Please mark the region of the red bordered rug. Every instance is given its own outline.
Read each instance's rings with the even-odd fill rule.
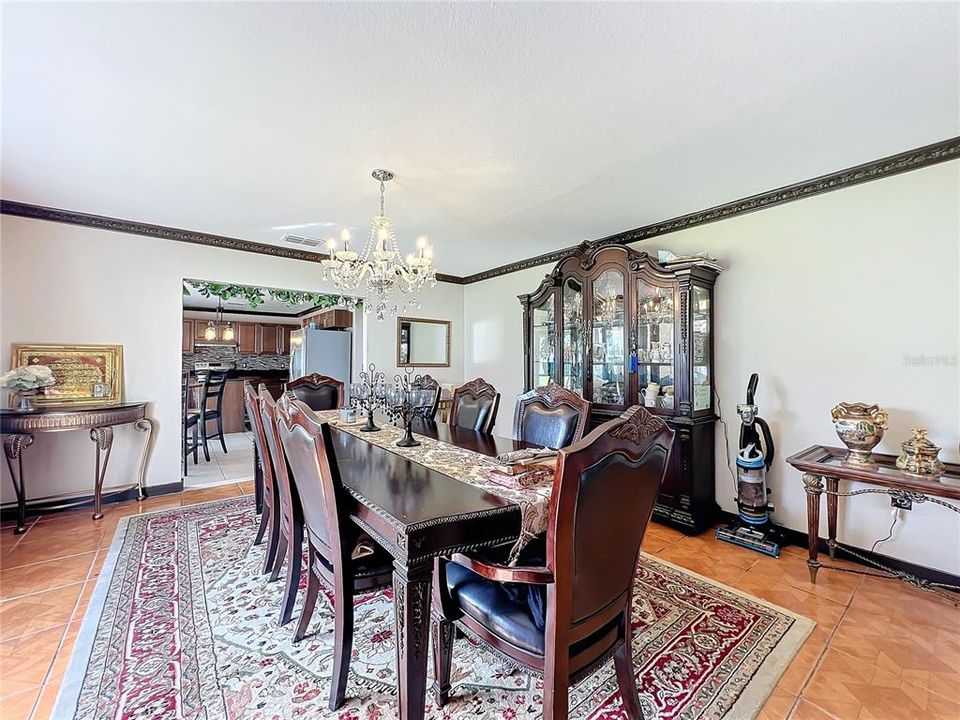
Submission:
[[[291,626],[279,628],[276,621],[283,583],[268,583],[259,571],[264,547],[251,547],[256,521],[250,496],[125,519],[119,528],[81,630],[55,712],[55,718],[160,718],[217,719],[334,718],[338,720],[386,720],[396,717],[393,605],[388,591],[357,598],[354,649],[346,706],[334,714],[327,710],[333,628],[329,604],[319,603],[307,638],[294,647]],[[645,555],[636,575],[633,640],[638,683],[647,720],[752,719],[813,627],[811,621]],[[454,700],[440,711],[428,701],[427,716],[452,720],[484,718],[524,719],[541,717],[541,683],[538,677],[514,670],[465,638],[454,648]],[[570,717],[594,720],[623,717],[612,662],[571,690]]]

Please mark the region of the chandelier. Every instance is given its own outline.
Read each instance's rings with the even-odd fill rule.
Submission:
[[[345,228],[341,233],[342,249],[333,238],[327,241],[330,257],[321,261],[323,277],[332,281],[341,294],[341,302],[352,309],[356,307],[355,293],[366,293],[372,296],[363,303],[365,312],[373,312],[381,322],[387,314],[395,315],[405,308],[420,308],[420,295],[425,287],[436,286],[436,271],[432,259],[433,252],[424,235],[416,240],[417,254],[408,254],[404,261],[397,244],[393,221],[384,212],[384,185],[395,177],[391,170],[376,169],[371,174],[380,184],[380,213],[371,219],[370,233],[362,253],[350,249],[350,233]]]

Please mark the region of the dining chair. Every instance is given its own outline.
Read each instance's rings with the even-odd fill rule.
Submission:
[[[279,624],[283,626],[291,621],[301,575],[303,527],[303,518],[299,494],[290,473],[279,437],[277,425],[277,405],[265,385],[261,383],[259,389],[261,416],[266,442],[274,473],[274,484],[280,507],[278,542],[277,550],[269,581],[277,580],[285,563],[286,569],[284,591],[282,597]]]
[[[344,404],[344,383],[331,377],[317,373],[313,373],[288,382],[286,386],[287,390],[293,392],[297,399],[303,402],[310,408],[316,411],[342,408]]]
[[[450,424],[457,427],[463,427],[487,434],[491,433],[495,424],[500,400],[500,393],[489,383],[482,378],[476,378],[453,390]]]
[[[293,640],[298,643],[306,634],[322,584],[333,591],[334,627],[334,663],[329,700],[330,711],[338,709],[344,701],[353,642],[354,613],[353,596],[390,586],[392,582],[393,560],[388,553],[350,520],[349,510],[344,505],[347,496],[343,489],[329,424],[323,423],[307,405],[287,391],[278,402],[277,425],[282,446],[300,498],[308,547],[308,577],[304,606]]]
[[[244,402],[253,437],[255,452],[255,462],[261,478],[263,487],[261,517],[253,545],[260,545],[266,536],[267,542],[262,570],[262,575],[272,571],[276,562],[280,529],[280,504],[277,496],[273,465],[269,451],[262,417],[260,397],[249,382],[244,382]]]
[[[181,377],[182,439],[183,471],[184,476],[188,476],[188,457],[192,452],[194,465],[198,464],[198,453],[199,445],[198,438],[199,418],[200,412],[190,408],[189,396],[190,392],[189,380],[190,376],[188,372],[182,372]]]
[[[557,449],[573,444],[583,437],[590,412],[591,403],[576,393],[551,381],[548,385],[534,389],[517,397],[514,419],[514,435],[517,440],[541,446]]]
[[[227,372],[211,370],[206,373],[201,387],[199,408],[200,416],[199,423],[201,440],[206,461],[210,461],[208,445],[208,440],[212,438],[219,438],[224,453],[227,453],[223,429],[222,408],[224,392],[227,378]],[[208,422],[216,422],[216,432],[211,436],[208,432]]]
[[[423,419],[427,422],[431,422],[435,421],[440,402],[441,394],[441,387],[438,381],[428,374],[424,374],[414,383],[413,387],[432,391],[426,413]]]
[[[643,720],[632,661],[631,602],[640,549],[667,466],[674,434],[664,421],[635,405],[619,417],[601,425],[576,444],[560,450],[544,545],[526,549],[516,567],[505,565],[505,553],[455,554],[450,561],[437,558],[434,594],[438,597],[433,616],[434,668],[438,705],[448,701],[455,626],[518,664],[544,674],[543,717],[547,720],[567,719],[569,687],[595,671],[612,653],[624,711],[631,720]]]

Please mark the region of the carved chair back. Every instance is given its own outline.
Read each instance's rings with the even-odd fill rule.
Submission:
[[[547,536],[547,564],[557,580],[548,594],[547,618],[555,618],[553,627],[559,647],[564,647],[620,621],[629,601],[639,552],[668,463],[674,434],[664,421],[639,406],[632,406],[620,417],[603,424],[575,445],[561,450],[554,482]]]
[[[315,411],[343,408],[344,398],[344,383],[331,377],[316,373],[312,373],[289,382],[286,387],[299,400]]]
[[[311,408],[288,391],[279,400],[277,410],[277,424],[278,432],[300,499],[304,522],[312,543],[324,555],[335,562],[340,558],[341,543],[350,526],[348,516],[340,511],[343,488],[328,424],[322,423]]]
[[[441,391],[440,383],[429,374],[424,374],[416,384],[415,382],[415,387],[433,391],[425,420],[428,421],[434,421],[439,407]]]
[[[496,420],[500,399],[500,393],[482,378],[477,378],[453,390],[450,424],[457,427],[461,427],[489,434],[492,430]]]
[[[298,494],[294,485],[283,448],[280,441],[277,425],[277,408],[276,403],[264,384],[260,383],[259,393],[261,417],[266,443],[273,468],[274,485],[279,499],[282,530],[290,536],[295,523],[299,522],[302,516]]]
[[[514,434],[517,440],[552,448],[562,448],[578,441],[583,437],[592,404],[576,393],[561,386],[553,381],[547,385],[519,395],[517,399],[514,418]]]
[[[275,500],[273,464],[269,453],[260,406],[260,398],[250,382],[244,382],[244,403],[253,436],[253,441],[256,448],[256,454],[262,477],[265,491],[264,495],[271,507]]]

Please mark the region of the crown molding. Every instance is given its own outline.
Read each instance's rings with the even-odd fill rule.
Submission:
[[[696,212],[626,231],[588,242],[592,245],[628,244],[749,213],[813,196],[849,187],[960,158],[960,136],[901,153],[737,200]],[[538,266],[558,262],[576,249],[576,245],[466,276],[462,279],[466,285]]]
[[[960,158],[960,136],[935,143],[706,209],[590,241],[590,245],[627,244],[730,218],[825,193],[888,177]],[[140,235],[225,249],[318,263],[327,255],[212,234],[0,199],[0,214],[69,224],[135,235]],[[463,277],[437,273],[437,281],[460,285],[470,284],[535,267],[558,262],[579,247],[575,245]]]
[[[282,247],[219,235],[81,212],[48,207],[8,200],[0,200],[0,214],[61,223],[134,235],[145,236],[212,247],[317,263],[327,258],[327,254]],[[437,273],[437,281],[462,284],[463,278]]]

